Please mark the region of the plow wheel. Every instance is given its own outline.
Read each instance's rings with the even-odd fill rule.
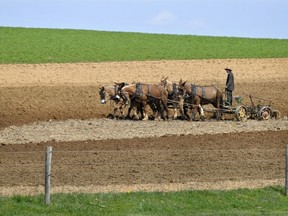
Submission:
[[[260,110],[259,115],[259,119],[262,120],[267,120],[271,118],[272,114],[272,110],[268,107],[264,107]]]
[[[248,117],[248,115],[247,110],[245,106],[239,105],[241,106],[237,106],[235,112],[235,116],[238,121],[246,121]]]

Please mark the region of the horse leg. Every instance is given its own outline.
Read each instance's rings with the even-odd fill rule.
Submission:
[[[137,111],[135,111],[135,107],[138,105],[136,101],[134,100],[136,99],[131,99],[129,109],[128,107],[128,112],[126,116],[127,119],[130,119],[134,117],[135,116],[137,116],[137,120],[138,118]],[[133,114],[131,118],[131,112],[133,108],[134,112],[134,116]]]
[[[223,114],[221,110],[221,107],[219,99],[217,99],[217,101],[211,104],[216,108],[216,114],[215,112],[216,116],[216,120],[219,120],[223,118]]]
[[[184,109],[183,107],[184,110],[183,109],[184,114],[183,120],[191,120],[191,119],[188,113],[190,109],[191,112],[192,110],[192,106],[191,108],[189,104],[188,106],[184,106]]]
[[[221,107],[216,107],[216,119],[217,121],[222,119],[223,118],[223,114],[220,108]]]
[[[165,98],[162,98],[160,101],[160,106],[161,110],[160,108],[161,114],[161,118],[162,116],[163,120],[168,120],[169,118],[169,113],[167,101]],[[174,103],[173,106],[174,108]]]
[[[163,107],[164,105],[164,114],[165,118],[163,119],[168,120],[169,118],[169,112],[167,103],[164,103]],[[177,117],[177,110],[176,107],[174,111],[174,117],[176,112],[176,119]]]
[[[187,110],[184,106],[184,99],[182,98],[180,98],[179,103],[179,110],[181,115],[181,119],[184,120],[186,120],[188,118],[189,120],[189,117],[187,113]]]
[[[120,107],[119,104],[114,101],[113,102],[113,108],[114,106],[113,113],[113,119],[116,119],[117,117],[117,112]]]
[[[222,103],[223,105],[223,100],[221,96],[219,96],[217,100],[217,112],[216,116],[217,120],[224,120],[224,118],[223,114],[224,114],[221,109]]]
[[[142,103],[144,111],[143,116],[144,116],[142,120],[144,121],[148,120],[148,112],[149,108],[147,103]]]
[[[205,120],[204,111],[201,105],[200,104],[196,105],[192,105],[192,110],[191,108],[192,114],[191,120],[195,121],[194,120],[196,119],[195,116],[197,110],[199,115],[200,115],[200,118],[203,122],[204,118]]]
[[[129,93],[125,92],[122,92],[121,90],[121,95],[120,93],[122,100],[123,98],[123,104],[126,106],[131,104],[132,102],[133,104],[133,99],[131,99]]]
[[[121,105],[119,109],[120,113],[120,117],[119,115],[120,118],[124,118],[124,109]]]
[[[195,121],[195,114],[196,110],[194,106],[192,106],[191,111],[191,120],[190,118],[191,121]]]
[[[137,109],[137,117],[139,112],[141,116],[141,119],[145,118],[144,117],[144,109],[141,103],[140,102],[137,106],[136,111]]]
[[[167,119],[168,121],[168,109],[167,108],[164,104],[160,107],[162,107],[161,110],[162,119],[166,121]]]
[[[140,118],[138,114],[139,112],[141,116],[141,120],[143,117],[143,112],[142,105],[141,104],[137,104],[134,108],[134,114],[133,118],[136,120],[139,120]]]
[[[117,119],[116,118],[118,108],[116,106],[113,111],[113,119]]]
[[[127,114],[125,118],[128,119],[130,119],[131,118],[130,113],[131,115],[131,111],[133,108],[134,107],[130,105],[128,109],[128,110]]]
[[[200,114],[200,118],[203,122],[205,118],[204,111],[201,105],[199,103],[197,110],[198,108],[198,113]]]
[[[160,109],[161,115],[163,119],[163,120],[167,120],[169,115],[168,111],[167,100],[164,98],[162,98],[159,102]]]
[[[164,120],[163,110],[163,106],[159,103],[161,102],[157,102],[156,109],[157,107],[156,112],[156,117],[157,121],[161,121],[161,116]]]
[[[158,120],[161,120],[161,116],[163,120],[166,120],[166,112],[164,106],[164,104],[161,104],[159,101],[158,110]]]
[[[164,100],[157,100],[157,111],[158,113],[157,118],[160,122],[161,119],[166,120],[167,118],[167,107],[163,101]]]
[[[161,110],[162,109],[161,106],[160,101],[156,99],[154,99],[150,101],[151,106],[150,106],[153,111],[154,116],[156,120],[160,121],[161,119],[160,113],[162,113]]]
[[[217,121],[220,120],[224,120],[223,112],[222,112],[220,108],[217,108],[216,113],[216,117]]]
[[[134,112],[132,116],[132,117],[129,118],[133,118],[135,120],[139,120],[140,118],[138,114],[138,107],[134,107],[132,108]]]
[[[140,118],[138,114],[140,111],[140,113],[143,118],[143,112],[141,104],[139,104],[135,102],[134,101],[133,106],[132,104],[129,108],[129,117],[130,119],[139,120]],[[134,111],[132,115],[131,117],[131,113],[132,109]]]
[[[123,102],[125,101],[120,101],[120,105],[119,108],[121,116],[121,118],[125,118],[125,115],[124,110],[126,106],[127,105]]]
[[[173,119],[177,119],[178,115],[177,110],[177,104],[173,103],[173,107],[174,113]]]
[[[166,117],[166,111],[167,107],[165,105],[162,100],[158,99],[154,99],[150,101],[151,107],[152,111],[153,109],[155,120],[156,118],[159,122],[161,120],[161,116],[165,121]]]

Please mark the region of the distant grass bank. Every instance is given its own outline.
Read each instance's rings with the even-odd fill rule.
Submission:
[[[88,62],[150,60],[174,60],[197,59],[214,59],[237,58],[277,58],[288,57],[288,39],[261,39],[243,38],[221,37],[196,36],[182,35],[151,34],[137,33],[110,32],[83,30],[47,29],[24,28],[0,27],[0,64],[15,63],[55,63],[78,62]]]
[[[51,196],[51,203],[48,207],[43,204],[44,196],[17,196],[6,198],[0,196],[0,215],[11,215],[15,216],[20,215],[70,215],[149,215],[155,215],[159,216],[164,215],[231,215],[288,215],[288,198],[284,194],[284,188],[280,187],[268,187],[261,189],[243,189],[228,191],[194,191],[174,192],[166,193],[162,192],[148,193],[141,192],[133,193],[85,194],[56,194]]]

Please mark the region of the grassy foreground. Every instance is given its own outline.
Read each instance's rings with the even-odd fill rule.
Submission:
[[[87,215],[181,215],[284,215],[288,214],[288,198],[284,194],[284,188],[280,187],[267,187],[267,188],[251,190],[247,189],[243,189],[228,191],[192,191],[165,193],[163,192],[147,193],[141,192],[134,193],[96,194],[56,194],[51,197],[51,204],[47,206],[43,204],[44,196],[16,196],[8,198],[0,197],[0,215]]]
[[[0,64],[9,63],[52,63],[75,62],[91,62],[114,61],[153,60],[217,59],[230,58],[273,58],[288,57],[288,39],[266,39],[198,36],[184,35],[149,34],[139,33],[109,32],[81,30],[49,29],[20,28],[0,27]]]

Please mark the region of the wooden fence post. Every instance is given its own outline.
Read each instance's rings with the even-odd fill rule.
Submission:
[[[50,185],[51,169],[52,153],[52,147],[48,146],[47,145],[45,156],[45,204],[48,205],[50,204]]]
[[[285,194],[287,197],[288,193],[288,144],[286,147],[286,165],[285,170],[286,168],[285,177]]]

